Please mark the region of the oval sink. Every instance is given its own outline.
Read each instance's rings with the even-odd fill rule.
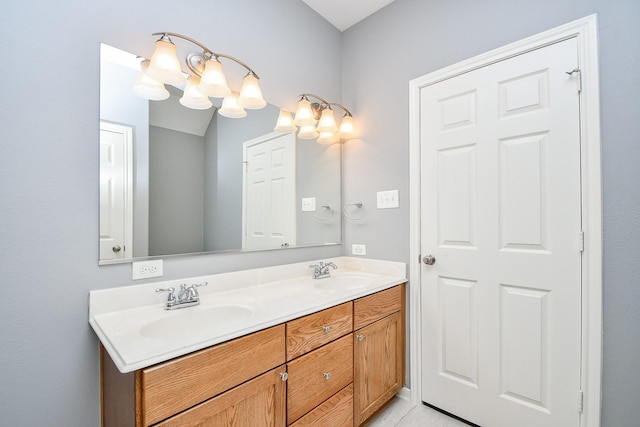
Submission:
[[[354,290],[366,288],[374,284],[376,281],[377,276],[369,273],[336,273],[331,275],[331,277],[324,279],[319,279],[315,281],[314,286],[319,289],[336,291],[337,290]]]
[[[149,338],[178,339],[185,337],[198,337],[211,335],[216,333],[222,328],[227,329],[245,321],[254,313],[250,307],[239,305],[217,306],[204,306],[200,305],[171,311],[166,311],[155,319],[141,325],[138,332],[141,336]]]

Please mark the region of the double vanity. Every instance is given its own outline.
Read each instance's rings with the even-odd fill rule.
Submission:
[[[405,296],[406,266],[401,263],[342,257],[323,261],[332,262],[337,268],[327,269],[328,277],[314,279],[318,269],[304,263],[212,275],[203,277],[95,291],[90,294],[90,323],[101,342],[102,426],[193,426],[198,425],[359,426],[400,390],[404,383],[405,339]],[[200,304],[167,311],[167,293],[155,290],[174,288],[176,296],[180,290],[205,283],[197,288]]]

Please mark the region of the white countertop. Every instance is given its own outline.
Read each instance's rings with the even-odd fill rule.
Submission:
[[[346,257],[323,260],[334,262],[339,268],[331,271],[332,278],[313,280],[309,266],[317,261],[206,276],[95,291],[90,292],[89,322],[119,370],[124,373],[139,369],[259,330],[406,282],[406,265],[402,263]],[[201,305],[171,311],[163,310],[167,295],[154,293],[156,288],[178,287],[182,283],[190,284],[208,282],[207,286],[199,288]]]

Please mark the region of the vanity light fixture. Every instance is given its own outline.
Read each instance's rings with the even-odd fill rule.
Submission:
[[[208,109],[213,105],[209,98],[223,98],[222,106],[219,111],[221,115],[234,118],[247,116],[245,109],[260,109],[266,106],[259,84],[259,77],[248,65],[236,58],[225,54],[215,53],[199,42],[189,37],[180,34],[168,32],[152,33],[161,37],[156,42],[156,48],[150,60],[142,60],[141,69],[132,89],[135,94],[143,98],[151,100],[162,100],[168,98],[169,93],[164,86],[165,84],[180,85],[186,83],[184,94],[180,100],[180,104],[193,109]],[[232,92],[227,85],[220,58],[226,58],[238,64],[247,70],[240,92]],[[188,53],[185,58],[186,64],[191,74],[186,78],[180,66],[175,45],[169,36],[182,39],[194,44],[203,51]]]
[[[299,126],[298,138],[303,139],[317,139],[317,142],[323,144],[332,144],[339,141],[342,138],[348,138],[352,136],[354,131],[353,121],[353,117],[350,111],[345,107],[337,103],[331,103],[320,97],[313,94],[306,93],[301,95],[294,118],[288,110],[281,109],[274,130],[280,132],[291,133],[296,131]],[[337,107],[345,111],[339,127],[337,126],[332,107]],[[310,102],[309,97],[314,98],[319,102]]]

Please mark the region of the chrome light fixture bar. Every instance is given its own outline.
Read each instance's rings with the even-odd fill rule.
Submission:
[[[165,32],[151,34],[160,37],[156,42],[156,48],[150,60],[142,60],[141,69],[132,89],[135,94],[143,98],[151,100],[162,100],[169,97],[169,93],[163,85],[167,84],[180,85],[186,82],[184,93],[180,101],[182,105],[194,109],[207,109],[213,107],[209,97],[216,98],[223,98],[222,106],[219,111],[222,116],[237,118],[247,116],[245,109],[259,109],[266,106],[259,84],[259,78],[252,68],[242,61],[232,56],[214,52],[199,42],[189,37],[177,33]],[[244,76],[242,86],[239,92],[231,91],[228,86],[222,68],[220,57],[233,61],[246,69],[248,73]],[[199,47],[203,52],[187,53],[185,60],[187,66],[191,74],[186,79],[177,56],[176,47],[170,37],[180,38]]]
[[[305,139],[317,139],[317,142],[323,144],[332,144],[339,141],[342,138],[348,138],[352,136],[354,131],[352,114],[347,108],[340,104],[329,102],[322,98],[316,95],[308,93],[300,94],[300,98],[294,118],[288,110],[281,109],[276,126],[273,130],[281,132],[291,133],[296,131],[299,126],[298,138]],[[332,107],[337,107],[345,111],[339,127],[337,126]],[[319,102],[310,102],[309,97],[313,98]]]

